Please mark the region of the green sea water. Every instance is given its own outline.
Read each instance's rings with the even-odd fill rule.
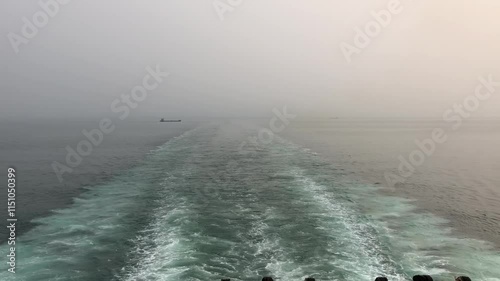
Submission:
[[[271,143],[258,145],[242,150],[241,143],[257,133],[256,129],[232,122],[203,125],[169,141],[150,152],[145,160],[105,181],[91,186],[67,208],[57,210],[52,215],[36,219],[37,226],[19,238],[17,273],[12,275],[2,265],[1,280],[80,280],[84,281],[133,280],[219,280],[224,277],[233,280],[258,280],[263,276],[272,276],[279,280],[300,280],[311,275],[318,280],[373,280],[376,276],[385,275],[391,280],[410,280],[413,274],[431,274],[438,280],[452,280],[454,275],[467,274],[475,280],[496,280],[500,275],[500,255],[488,242],[454,237],[445,220],[429,213],[416,212],[412,200],[382,195],[378,186],[356,181],[343,168],[341,163],[333,164],[307,149],[277,136]],[[6,253],[6,245],[2,245],[2,252]]]

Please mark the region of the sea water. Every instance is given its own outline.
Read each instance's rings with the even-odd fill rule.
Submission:
[[[32,228],[18,237],[16,275],[9,274],[4,263],[0,276],[1,280],[216,280],[224,278],[235,280],[257,280],[266,274],[281,280],[300,280],[308,276],[321,280],[373,280],[376,276],[385,275],[391,280],[409,280],[413,274],[431,274],[438,280],[452,280],[454,275],[465,274],[476,280],[498,280],[500,256],[493,243],[456,234],[448,219],[419,209],[417,199],[384,192],[384,184],[375,184],[361,179],[347,167],[353,164],[337,160],[327,153],[323,155],[291,138],[275,135],[272,141],[242,149],[241,143],[255,136],[263,128],[247,122],[227,120],[201,124],[188,129],[156,147],[132,165],[113,171],[110,177],[94,180],[68,204],[46,215],[34,217]],[[8,247],[4,244],[1,248],[5,253]]]

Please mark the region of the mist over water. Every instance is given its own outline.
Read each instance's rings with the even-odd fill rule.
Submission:
[[[309,275],[321,280],[372,280],[374,276],[385,275],[394,280],[406,280],[414,274],[429,273],[443,280],[457,274],[467,274],[475,280],[495,280],[500,273],[496,266],[500,261],[500,256],[492,243],[458,237],[444,219],[427,212],[417,211],[414,200],[382,195],[379,186],[356,179],[341,161],[325,157],[279,136],[271,143],[241,152],[240,143],[259,133],[259,127],[250,122],[234,121],[218,122],[201,125],[174,138],[148,153],[144,160],[106,180],[91,186],[68,207],[55,211],[52,215],[36,219],[37,226],[20,238],[19,267],[15,280],[215,280],[226,277],[236,280],[256,280],[259,276],[270,275],[286,280],[299,280]]]
[[[17,204],[0,213],[0,221],[10,223],[8,217],[16,218],[15,231],[0,225],[0,280],[40,281],[136,281],[257,280],[266,274],[280,281],[302,280],[306,276],[333,281],[368,281],[385,274],[391,280],[409,280],[413,274],[432,274],[438,281],[464,274],[481,281],[500,281],[500,67],[499,48],[500,0],[433,1],[387,0],[332,1],[284,0],[135,1],[131,0],[40,0],[36,1],[0,1],[0,60],[5,67],[0,68],[0,182],[11,184],[0,193],[0,202]],[[434,131],[441,128],[447,141],[430,143],[432,150],[421,151],[422,140],[434,140]],[[403,169],[410,174],[393,186],[385,175],[401,173]],[[418,154],[422,163],[411,166],[407,159]],[[16,249],[4,243],[16,236]],[[157,122],[163,118],[182,122]],[[13,166],[15,174],[4,172]]]

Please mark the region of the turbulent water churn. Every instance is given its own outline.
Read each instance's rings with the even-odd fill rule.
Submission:
[[[201,126],[169,141],[151,152],[143,162],[84,192],[69,208],[61,209],[47,217],[36,219],[38,225],[20,238],[17,280],[103,280],[219,280],[224,277],[234,280],[258,280],[259,276],[269,275],[285,280],[300,280],[307,276],[322,280],[371,280],[380,275],[388,276],[391,280],[403,280],[414,274],[428,273],[450,280],[454,274],[468,274],[476,280],[493,280],[500,275],[500,257],[490,244],[477,240],[455,238],[443,219],[428,213],[416,212],[411,200],[381,195],[377,187],[356,181],[345,172],[340,163],[335,165],[310,151],[279,137],[269,144],[242,151],[239,145],[255,130],[230,122]],[[2,271],[1,279],[12,278]]]

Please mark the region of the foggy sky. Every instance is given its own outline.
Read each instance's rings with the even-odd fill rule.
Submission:
[[[38,1],[0,1],[1,64],[0,82],[1,86],[0,118],[45,117],[103,117],[111,114],[110,103],[141,83],[146,67],[158,65],[171,75],[132,112],[132,116],[191,117],[240,117],[269,115],[273,108],[287,105],[289,109],[300,116],[323,117],[419,117],[440,118],[445,110],[474,92],[479,76],[491,74],[500,82],[500,2],[496,0],[434,1],[419,1],[401,0],[402,12],[393,16],[390,24],[382,30],[360,54],[353,55],[351,64],[347,63],[339,47],[341,42],[352,44],[356,27],[362,28],[372,17],[371,12],[385,9],[389,1],[359,0],[355,1],[317,0],[245,0],[220,20],[211,1],[161,0],[138,1],[122,0],[75,0],[60,7],[60,11],[26,44],[20,45],[18,55],[14,52],[7,36],[10,32],[21,34],[23,16],[29,19],[40,9]],[[500,117],[500,91],[482,104],[475,117]]]

